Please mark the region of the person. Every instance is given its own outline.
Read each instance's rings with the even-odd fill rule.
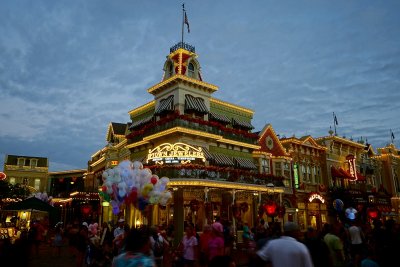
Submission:
[[[35,220],[32,226],[32,228],[33,228],[31,233],[33,240],[35,251],[36,256],[39,256],[39,248],[44,239],[44,235],[43,234],[45,229],[44,228],[39,220]]]
[[[363,233],[360,227],[356,225],[355,221],[351,221],[351,225],[348,229],[348,235],[350,243],[350,253],[356,267],[360,266],[362,253],[363,253]]]
[[[243,248],[248,249],[249,249],[253,248],[254,238],[254,236],[247,221],[245,221],[244,224],[243,228],[243,232],[242,236],[244,245],[245,247]]]
[[[60,222],[56,224],[55,229],[53,244],[56,250],[56,255],[59,256],[61,255],[61,250],[63,243],[63,233],[62,222]]]
[[[299,238],[299,233],[300,233],[298,224],[293,222],[286,222],[284,225],[284,235],[277,239],[270,240],[263,248],[256,252],[256,254],[261,261],[266,262],[270,262],[273,267],[287,266],[296,267],[312,267],[313,265],[311,257],[309,252],[306,246],[302,243],[296,240]],[[258,266],[262,264],[258,264]]]
[[[210,225],[207,224],[203,226],[203,231],[201,235],[200,236],[200,249],[199,262],[201,266],[207,266],[208,258],[208,244],[212,237],[212,229]]]
[[[118,255],[121,251],[123,246],[123,242],[125,231],[125,226],[124,228],[125,223],[125,220],[122,218],[121,217],[118,221],[118,225],[115,229],[113,233],[114,234],[114,238],[113,242],[114,246],[114,255]]]
[[[125,251],[114,258],[112,263],[112,267],[156,267],[154,260],[149,256],[151,247],[149,231],[144,228],[137,229],[133,227],[127,234],[126,238]]]
[[[318,233],[313,227],[309,227],[306,233],[305,234],[304,243],[307,247],[310,253],[314,266],[315,267],[328,267],[332,266],[332,263],[330,259],[329,249],[325,243],[320,237],[319,239]]]
[[[211,262],[214,257],[219,256],[223,256],[225,253],[225,249],[223,235],[223,227],[221,223],[217,222],[216,222],[211,225],[212,231],[211,238],[208,243],[208,261]]]
[[[183,248],[183,255],[184,267],[191,267],[195,266],[195,263],[197,259],[197,251],[198,241],[194,233],[194,229],[192,225],[188,224],[185,229],[185,234],[182,240]]]
[[[154,225],[150,230],[150,235],[151,251],[154,261],[155,259],[156,266],[160,267],[163,266],[163,261],[165,248],[169,246],[169,244],[167,240],[160,234],[158,228]]]
[[[368,248],[367,252],[367,256],[361,262],[361,267],[379,267],[378,263],[375,260],[375,256],[372,248]]]
[[[339,237],[340,230],[341,226],[339,223],[334,223],[336,224],[326,226],[328,231],[328,232],[324,237],[323,239],[326,244],[328,247],[330,252],[330,256],[332,261],[332,265],[335,267],[341,267],[345,265],[344,246],[342,241]]]
[[[89,245],[88,236],[88,224],[85,222],[83,222],[77,235],[76,246],[77,253],[76,260],[76,265],[77,267],[81,267],[83,265],[84,259],[87,249],[88,243]]]

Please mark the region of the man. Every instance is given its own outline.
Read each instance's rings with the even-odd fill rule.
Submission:
[[[133,228],[128,234],[126,238],[126,243],[125,252],[115,257],[112,264],[112,267],[154,267],[156,266],[154,261],[149,255],[151,247],[150,246],[149,231],[146,229],[137,229]]]
[[[286,222],[284,225],[284,235],[277,239],[270,240],[269,242],[256,253],[257,255],[262,261],[271,263],[273,267],[284,267],[288,266],[293,267],[313,267],[312,259],[306,246],[296,240],[299,236],[300,232],[297,224],[293,222]]]
[[[114,247],[114,255],[116,255],[120,253],[123,245],[125,232],[124,225],[125,220],[122,218],[121,217],[118,221],[118,226],[114,231],[114,241],[113,239]]]
[[[324,236],[323,240],[327,245],[329,249],[331,258],[332,259],[332,263],[334,267],[340,267],[345,266],[345,259],[344,254],[343,243],[339,236],[341,225],[338,223],[336,223],[328,227],[329,232]]]

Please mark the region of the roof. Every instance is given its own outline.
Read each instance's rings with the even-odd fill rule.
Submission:
[[[49,212],[49,213],[54,211],[55,209],[54,207],[43,201],[35,197],[31,197],[21,201],[12,203],[3,208],[5,210],[37,210]]]
[[[121,123],[111,122],[112,127],[113,131],[114,134],[117,135],[125,135],[125,133],[127,125],[126,123]]]
[[[48,158],[42,157],[33,156],[19,155],[7,155],[6,158],[5,164],[8,165],[18,165],[18,158],[33,159],[38,159],[37,166],[38,167],[48,167]],[[30,164],[27,162],[25,162],[25,165],[27,166]]]

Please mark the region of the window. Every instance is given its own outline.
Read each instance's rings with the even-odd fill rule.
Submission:
[[[268,159],[263,158],[262,157],[261,162],[262,173],[269,174],[270,174],[270,170],[269,161]]]
[[[188,76],[192,78],[195,78],[195,68],[193,63],[189,63],[188,68]]]
[[[9,180],[9,183],[13,185],[15,185],[16,181],[15,177],[11,177]]]
[[[40,189],[40,179],[36,178],[34,181],[34,188],[39,191]]]
[[[282,171],[281,162],[275,162],[274,167],[275,165],[275,174],[278,176],[282,176]]]
[[[31,158],[30,163],[31,168],[33,168],[37,167],[38,160],[36,159],[32,159]]]
[[[306,181],[307,180],[307,176],[306,169],[304,165],[301,165],[302,173],[302,182]]]
[[[18,158],[18,163],[17,163],[19,167],[23,167],[25,163],[25,158]]]

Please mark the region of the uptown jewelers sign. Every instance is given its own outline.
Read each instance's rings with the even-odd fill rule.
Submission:
[[[166,164],[188,164],[193,163],[197,161],[205,162],[206,161],[203,149],[200,147],[196,147],[183,143],[173,143],[175,144],[168,143],[164,143],[154,148],[149,150],[146,161],[148,163],[153,163],[161,165]]]

